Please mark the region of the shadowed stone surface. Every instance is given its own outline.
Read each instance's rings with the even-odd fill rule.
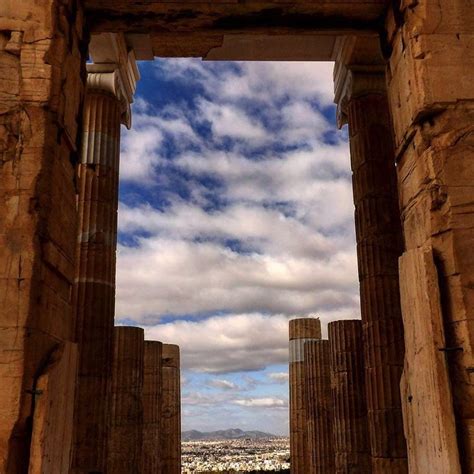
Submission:
[[[356,229],[361,307],[364,337],[368,419],[373,474],[407,473],[406,444],[404,437],[401,407],[400,384],[404,355],[403,322],[401,314],[399,290],[398,258],[401,254],[403,245],[398,200],[393,140],[387,98],[383,92],[374,92],[368,87],[348,102],[348,113]],[[355,73],[354,81],[362,80]]]
[[[304,361],[307,429],[307,447],[309,455],[309,472],[317,474],[329,474],[334,472],[335,464],[333,429],[333,405],[331,387],[330,358],[330,347],[329,340],[305,341],[304,350]]]
[[[114,327],[114,353],[111,398],[112,405],[109,435],[107,472],[117,474],[142,474],[143,419],[143,405],[142,401],[143,389],[144,343],[144,330],[136,327]]]
[[[367,418],[362,337],[362,322],[358,320],[343,320],[329,323],[328,328],[331,358],[331,382],[334,411],[334,426],[335,474],[366,474],[371,472]]]
[[[155,341],[145,341],[144,362],[143,408],[143,474],[159,474],[162,472],[161,467],[162,455],[161,448],[161,423],[162,401],[162,343]]]
[[[162,461],[162,472],[168,474],[181,474],[181,433],[180,366],[180,351],[178,345],[167,344],[163,344],[162,349],[162,398],[161,439]]]

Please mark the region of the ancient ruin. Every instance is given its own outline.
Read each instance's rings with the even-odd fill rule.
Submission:
[[[0,2],[0,309],[0,473],[106,472],[109,431],[113,425],[111,405],[117,183],[120,124],[130,124],[130,105],[138,77],[135,60],[152,60],[154,56],[215,59],[335,61],[335,87],[339,124],[349,124],[360,281],[364,368],[370,471],[381,473],[471,473],[474,469],[474,388],[473,375],[474,301],[474,88],[472,82],[474,67],[474,11],[471,0],[381,0],[295,1],[257,0],[206,2],[186,0],[4,0]],[[171,473],[178,467],[179,386],[176,382],[177,361],[163,349],[162,421],[170,411],[174,430],[171,444],[162,443],[162,461],[169,458]],[[301,473],[310,453],[296,449],[293,471]],[[304,380],[298,368],[291,383],[296,394]],[[165,403],[166,390],[175,398]]]

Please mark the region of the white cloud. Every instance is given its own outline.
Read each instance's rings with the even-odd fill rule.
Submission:
[[[234,391],[239,389],[239,386],[233,382],[223,379],[213,379],[209,381],[208,380],[208,385],[215,388],[225,390],[230,390]]]
[[[282,399],[270,397],[265,397],[263,398],[259,398],[239,399],[234,401],[235,404],[246,407],[259,408],[274,408],[276,407],[281,408],[285,408],[288,406],[288,402]]]
[[[205,100],[201,100],[199,104],[199,109],[202,119],[210,121],[213,133],[216,138],[228,137],[240,140],[251,140],[257,142],[261,142],[267,138],[267,133],[265,129],[256,119],[252,118],[241,109],[234,105],[224,104],[218,104]]]
[[[182,365],[183,370],[218,374],[259,370],[274,364],[288,364],[288,322],[290,318],[282,314],[266,315],[255,313],[243,313],[217,316],[195,321],[176,320],[169,323],[145,327],[146,339],[177,343],[181,347]],[[323,335],[325,335],[327,323],[332,320],[353,318],[355,313],[350,310],[340,310],[339,312],[325,311],[318,313],[323,327]],[[239,390],[249,390],[255,388],[258,384],[256,379],[246,376],[242,380]],[[271,380],[280,381],[284,378],[280,372],[269,376]],[[227,379],[219,379],[218,385],[223,389],[221,381]],[[310,316],[306,313],[297,316]]]
[[[288,383],[289,377],[289,376],[288,372],[276,372],[272,373],[269,373],[268,376],[272,381],[283,384],[286,383]]]
[[[167,75],[175,80],[187,81],[191,79],[201,85],[204,89],[214,100],[227,101],[258,100],[262,102],[273,103],[283,97],[293,97],[300,100],[316,100],[324,106],[330,106],[333,102],[333,81],[332,76],[333,62],[241,62],[233,63],[234,67],[223,68],[220,64],[204,62],[197,59],[193,60],[174,59],[157,62],[157,74]]]

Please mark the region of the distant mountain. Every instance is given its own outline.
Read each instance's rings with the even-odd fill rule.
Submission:
[[[253,439],[270,438],[276,438],[277,436],[267,433],[259,431],[244,431],[240,429],[229,429],[225,430],[221,430],[210,432],[202,432],[195,430],[186,431],[182,433],[182,440],[185,441],[210,440],[227,440],[247,438]]]

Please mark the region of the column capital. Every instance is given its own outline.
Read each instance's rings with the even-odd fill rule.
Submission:
[[[90,55],[93,62],[87,65],[88,76],[87,83],[88,90],[101,90],[113,94],[120,102],[122,106],[122,110],[121,119],[123,124],[130,128],[131,124],[131,105],[136,88],[136,85],[140,77],[136,61],[134,50],[128,47],[123,34],[117,33],[100,33],[92,36],[90,44]]]
[[[378,36],[371,35],[362,37],[348,36],[340,39],[339,52],[335,65],[334,72],[335,102],[337,105],[337,122],[340,129],[347,122],[347,106],[350,100],[357,97],[371,93],[386,94],[385,65],[380,49],[380,42]]]

